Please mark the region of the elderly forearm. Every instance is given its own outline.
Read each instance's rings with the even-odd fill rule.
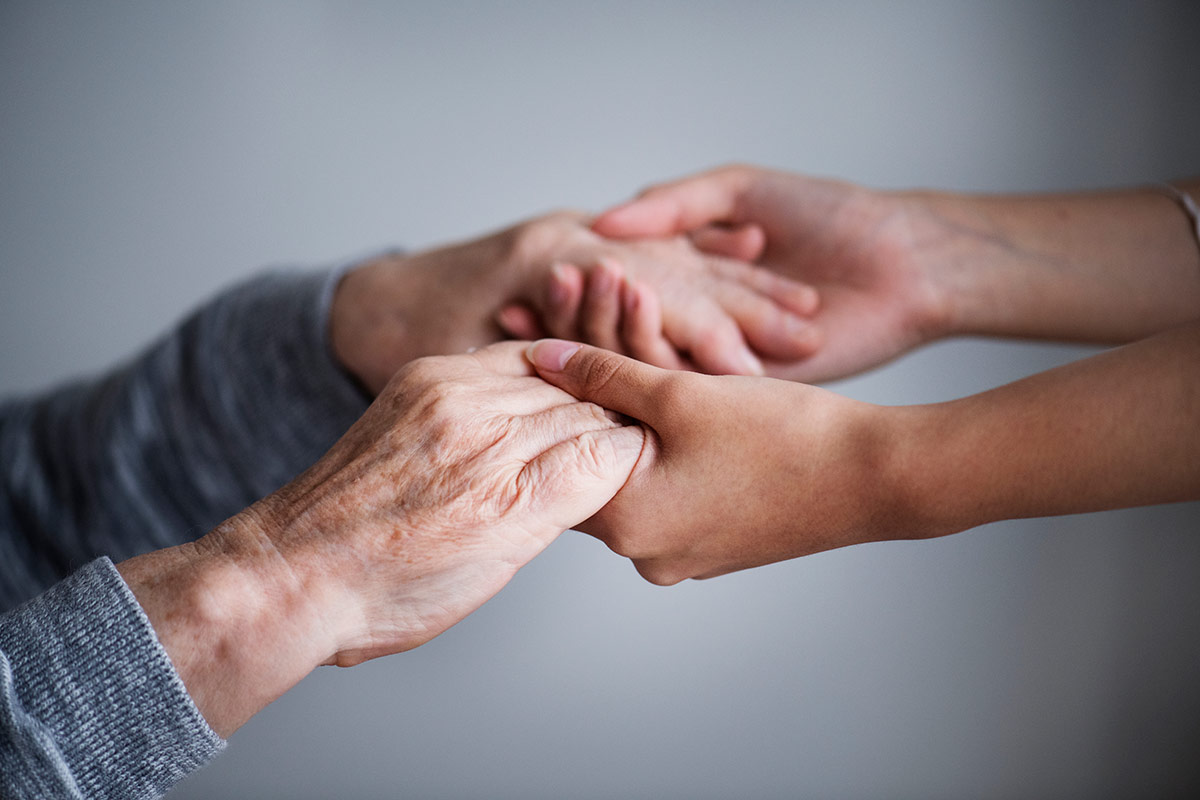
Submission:
[[[117,560],[192,539],[279,487],[316,460],[363,411],[367,403],[330,354],[326,331],[333,272],[264,274],[218,295],[132,362],[98,379],[80,382],[39,397],[10,401],[0,406],[0,462],[13,466],[0,477],[0,604],[4,609],[47,588],[79,565],[103,554]]]
[[[1161,186],[1136,189],[1059,195],[1015,196],[975,196],[944,193],[914,193],[903,195],[912,210],[914,246],[932,266],[949,299],[949,332],[1118,343],[1145,337],[1200,316],[1200,244],[1180,203]],[[1177,181],[1178,187],[1200,197],[1200,181]]]
[[[269,541],[265,524],[253,507],[231,519],[199,541],[143,555],[117,565],[119,572],[141,605],[191,697],[213,730],[225,738],[332,655],[335,647],[318,609],[325,598],[320,587],[299,580],[278,551],[264,545]]]
[[[1200,326],[1198,322],[980,394],[944,404],[891,409],[896,435],[892,473],[917,524],[914,528],[936,536],[996,520],[1073,513],[1200,499]]]

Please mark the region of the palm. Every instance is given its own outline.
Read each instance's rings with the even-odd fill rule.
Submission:
[[[815,382],[851,375],[886,362],[929,338],[926,321],[935,301],[930,283],[918,264],[907,256],[910,235],[904,215],[889,201],[842,184],[798,178],[805,183],[802,193],[794,183],[777,192],[769,185],[745,197],[745,216],[760,221],[767,235],[768,246],[761,263],[784,276],[813,285],[821,295],[821,306],[814,318],[824,340],[818,352],[809,358],[768,363],[768,375],[793,380]]]

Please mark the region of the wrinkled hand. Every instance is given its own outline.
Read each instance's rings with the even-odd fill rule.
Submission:
[[[632,417],[649,429],[647,449],[621,493],[580,528],[600,538],[618,554],[631,558],[640,574],[656,584],[670,584],[686,578],[703,578],[856,543],[903,535],[882,461],[896,443],[882,423],[887,409],[854,401],[814,387],[766,378],[720,377],[662,370],[603,350],[553,339],[532,344],[528,355],[542,377],[566,391]]]
[[[344,665],[415,647],[447,629],[487,600],[560,533],[598,510],[625,482],[643,447],[643,431],[610,421],[599,406],[579,401],[533,376],[518,343],[508,343],[462,356],[424,359],[403,367],[360,421],[315,466],[259,508],[270,521],[276,547],[299,568],[332,578],[334,592],[349,603],[335,613],[354,623],[338,643],[332,660]]]
[[[382,256],[348,272],[336,289],[330,315],[330,338],[334,354],[371,394],[378,393],[401,365],[419,357],[459,352],[496,342],[508,334],[522,339],[537,336],[544,330],[612,345],[607,320],[618,312],[620,276],[583,298],[583,274],[563,262],[588,267],[616,264],[641,285],[655,314],[632,339],[656,360],[674,359],[681,350],[706,369],[739,373],[755,372],[759,364],[745,343],[764,353],[785,359],[806,356],[818,345],[813,328],[805,319],[817,305],[814,291],[765,270],[702,254],[683,239],[655,243],[611,242],[590,231],[584,215],[559,211],[472,241],[415,254]],[[595,322],[576,328],[578,308],[585,307]]]
[[[623,243],[594,239],[564,253],[550,273],[538,315],[517,305],[502,310],[500,324],[516,337],[531,339],[548,335],[588,342],[669,369],[694,368],[717,374],[763,374],[761,358],[794,359],[811,355],[820,345],[820,331],[809,320],[820,302],[812,288],[746,263],[701,252],[685,237]]]
[[[612,422],[598,406],[577,400],[533,375],[520,343],[503,343],[472,354],[419,360],[401,369],[363,416],[312,469],[194,543],[123,561],[119,569],[147,614],[198,707],[217,731],[226,736],[320,663],[346,665],[420,646],[477,609],[558,535],[598,511],[626,481],[644,446],[644,429]]]
[[[820,296],[820,307],[813,318],[824,339],[812,356],[768,361],[766,374],[809,383],[851,375],[885,362],[918,345],[944,334],[948,328],[946,292],[917,251],[933,234],[902,196],[876,192],[848,184],[744,166],[730,166],[648,189],[632,201],[599,215],[592,228],[605,236],[626,239],[691,234],[699,246],[730,256],[753,260],[783,276],[815,286]]]

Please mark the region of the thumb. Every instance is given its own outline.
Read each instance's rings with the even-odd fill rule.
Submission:
[[[747,223],[734,226],[711,225],[700,228],[691,233],[691,239],[696,248],[708,254],[746,262],[756,262],[762,256],[766,246],[766,235],[762,227],[753,223]]]
[[[740,175],[728,170],[713,172],[648,189],[635,199],[604,212],[593,221],[592,228],[598,234],[612,238],[664,237],[689,232],[713,223],[736,223],[735,215],[738,197],[744,186]]]
[[[544,380],[581,399],[640,420],[653,416],[653,390],[670,372],[606,350],[573,342],[545,338],[530,345],[526,352],[527,358]]]
[[[557,533],[577,526],[597,513],[621,490],[646,453],[647,437],[645,429],[635,425],[588,432],[553,446],[525,466],[521,478],[532,490],[530,495],[542,498],[536,509],[547,526],[545,530]]]

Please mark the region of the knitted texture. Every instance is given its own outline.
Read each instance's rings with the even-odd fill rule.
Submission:
[[[179,780],[213,758],[225,743],[210,729],[188,695],[137,602],[107,558],[93,562],[13,612],[0,617],[0,749],[0,787],[5,798],[147,798],[160,796]]]
[[[339,272],[279,273],[260,276],[215,298],[136,359],[98,379],[79,381],[42,396],[0,403],[0,610],[13,609],[0,616],[0,795],[4,798],[154,798],[219,752],[223,744],[198,713],[142,611],[111,562],[194,539],[259,498],[277,489],[320,457],[366,408],[367,399],[331,356],[327,336],[328,310]]]

